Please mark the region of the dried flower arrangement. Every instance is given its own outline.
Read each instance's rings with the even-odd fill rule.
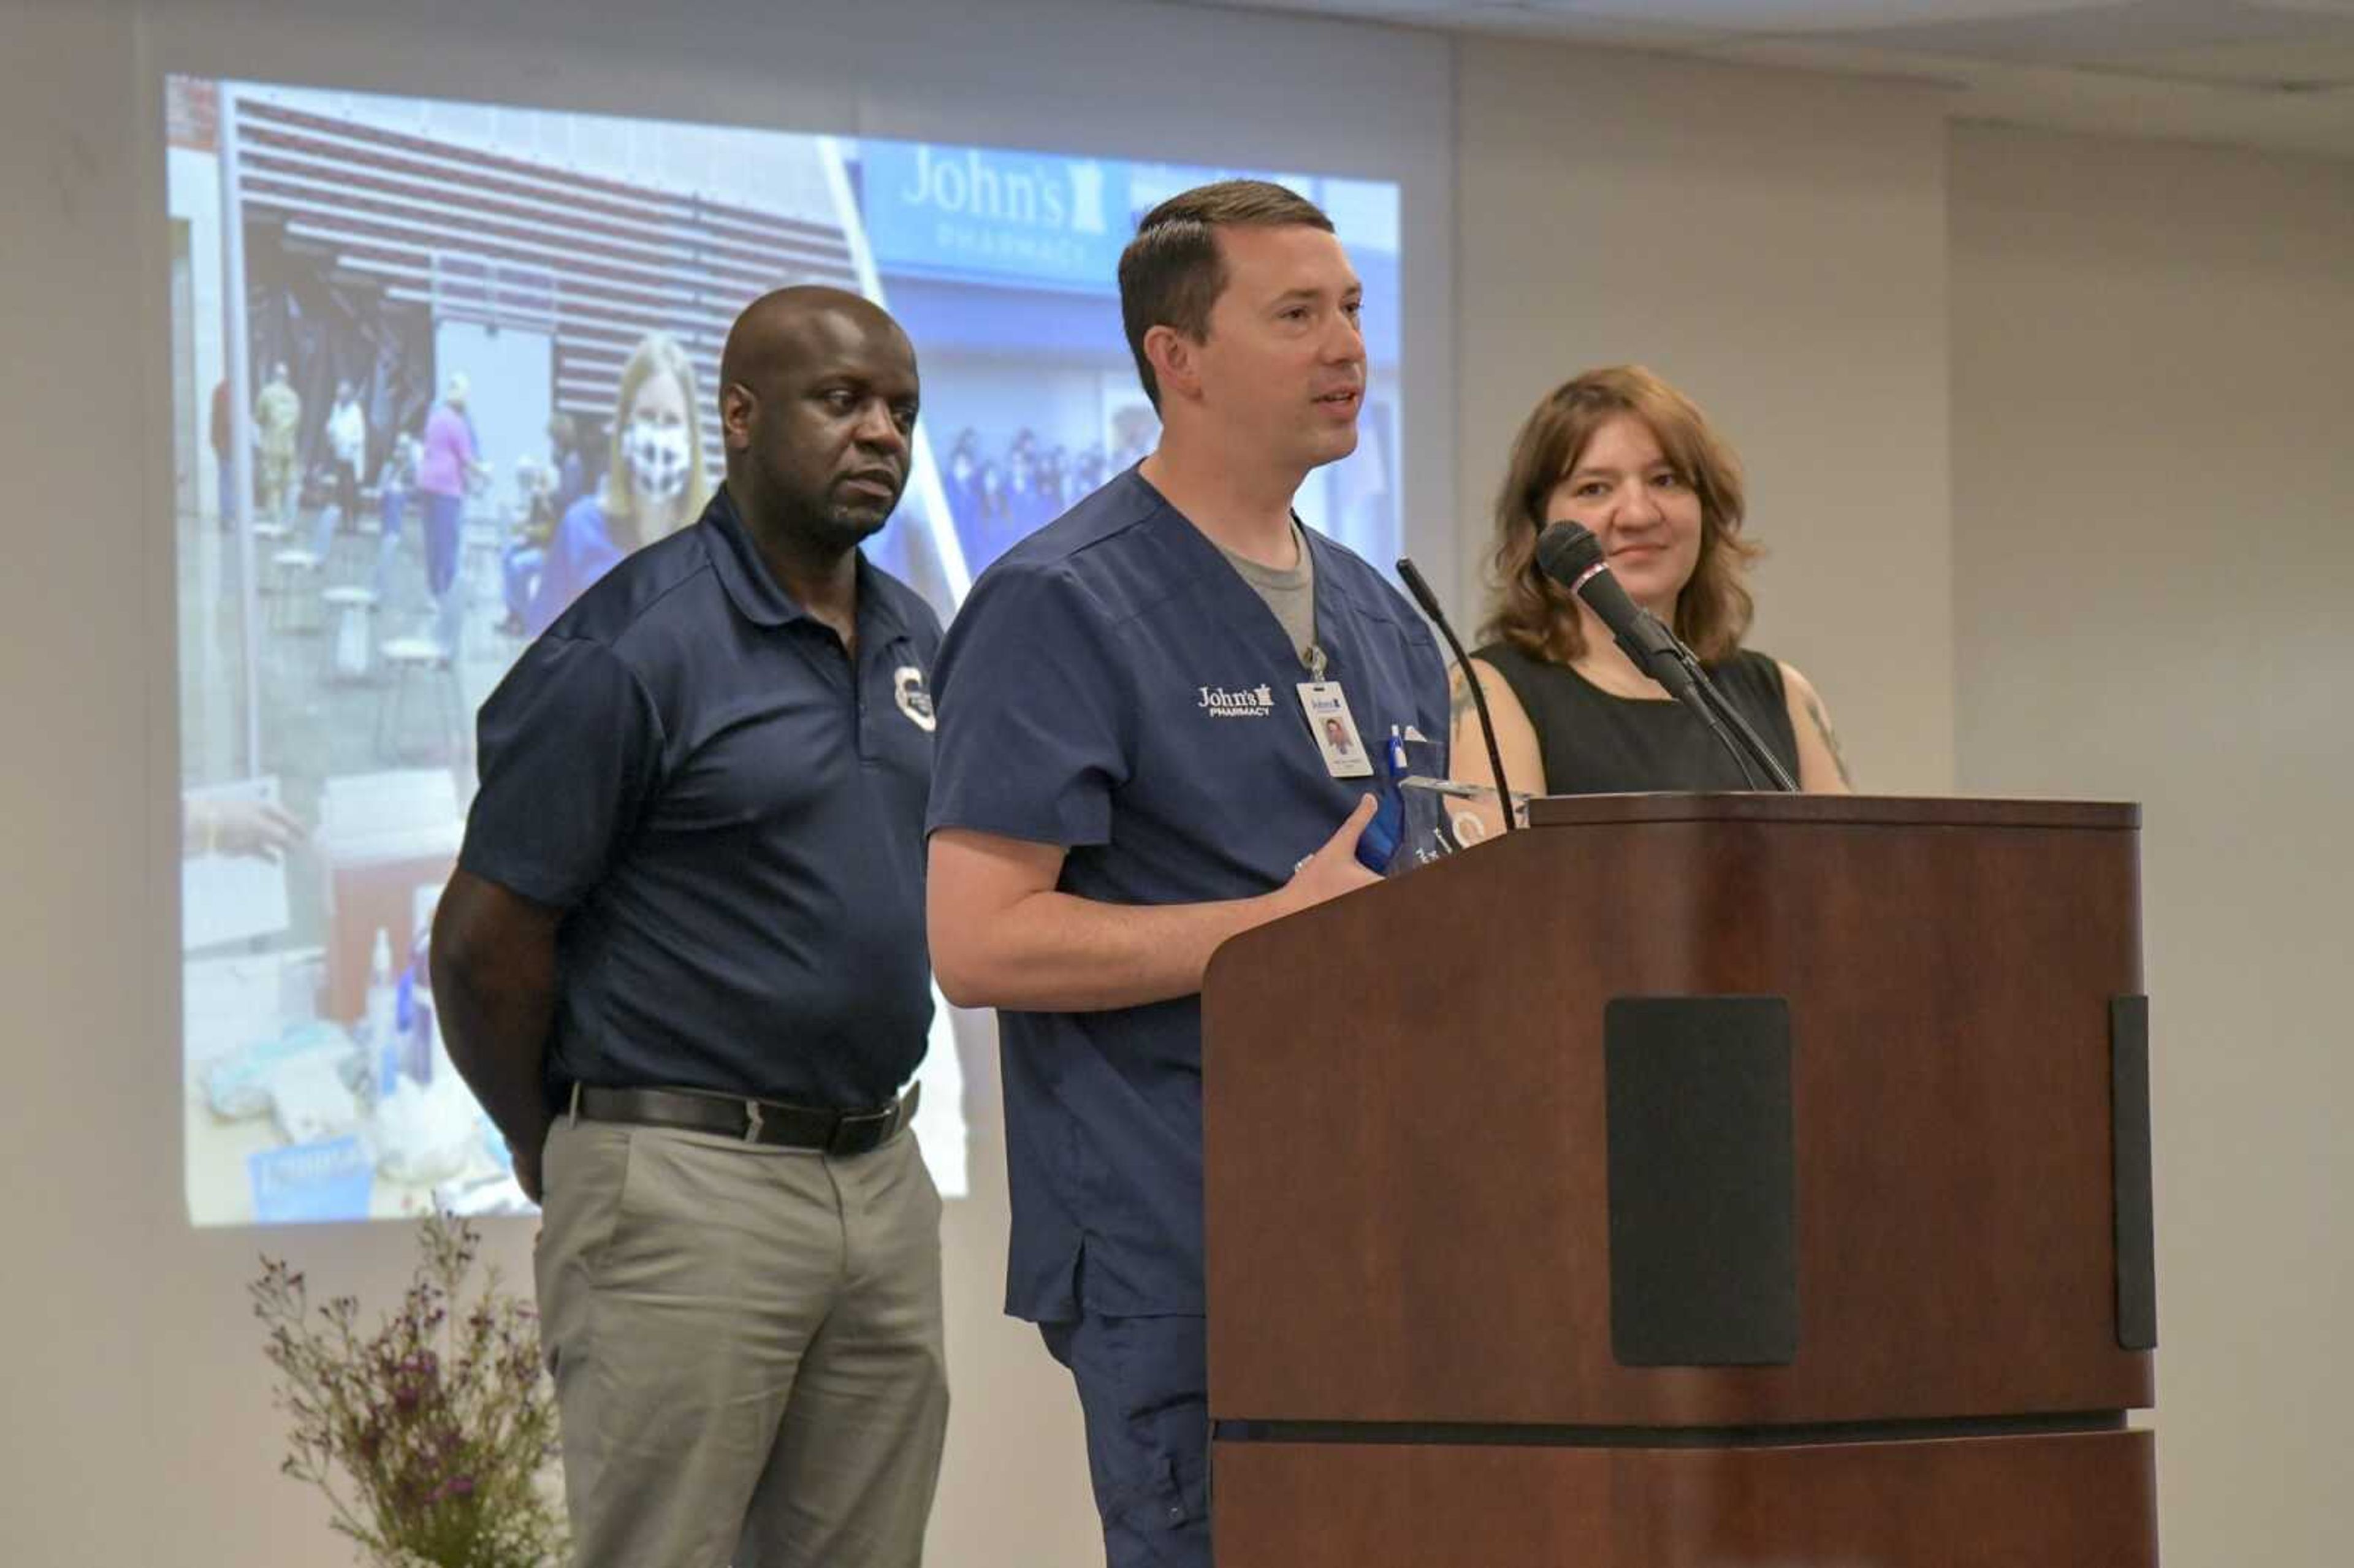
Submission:
[[[293,1422],[283,1473],[317,1485],[331,1499],[334,1526],[382,1568],[542,1568],[563,1558],[562,1507],[546,1479],[557,1450],[557,1419],[551,1391],[543,1372],[535,1311],[528,1302],[501,1292],[497,1269],[485,1266],[482,1288],[470,1303],[461,1291],[479,1254],[480,1235],[461,1218],[436,1213],[419,1225],[420,1262],[400,1308],[371,1334],[357,1328],[359,1301],[347,1295],[311,1307],[302,1273],[264,1255],[262,1275],[248,1287],[270,1336],[264,1352],[281,1376],[274,1393]]]

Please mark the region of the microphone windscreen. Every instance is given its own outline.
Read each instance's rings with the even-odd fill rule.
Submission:
[[[1396,560],[1395,567],[1398,577],[1425,615],[1444,627],[1445,618],[1437,604],[1435,597],[1410,557],[1401,556]]]
[[[1598,540],[1588,529],[1573,521],[1563,520],[1551,523],[1542,531],[1535,548],[1536,562],[1545,575],[1567,588],[1575,585],[1579,578],[1603,561],[1603,551]]]

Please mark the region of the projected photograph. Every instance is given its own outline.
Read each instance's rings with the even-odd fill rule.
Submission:
[[[166,80],[181,759],[183,1022],[186,1204],[198,1225],[527,1211],[499,1136],[449,1064],[429,993],[426,941],[474,788],[473,714],[524,646],[624,554],[693,521],[725,472],[716,412],[717,356],[735,314],[768,289],[822,281],[873,297],[905,324],[919,356],[925,400],[907,498],[867,552],[951,616],[975,575],[1006,548],[1150,450],[1159,432],[1120,332],[1114,267],[1137,219],[1165,196],[1242,173],[1281,181],[1329,211],[1363,281],[1371,376],[1357,454],[1312,476],[1298,501],[1303,520],[1380,563],[1398,553],[1399,202],[1395,185],[1297,173],[711,126],[177,77]],[[991,1021],[938,1005],[916,1133],[943,1193],[965,1193],[972,1160],[1000,1158]],[[627,445],[658,439],[684,479],[661,502],[631,483]]]

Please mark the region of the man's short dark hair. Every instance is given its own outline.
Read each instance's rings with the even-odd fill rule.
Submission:
[[[1121,257],[1118,270],[1124,329],[1145,391],[1156,412],[1161,407],[1157,379],[1144,347],[1145,334],[1155,325],[1167,325],[1197,344],[1206,338],[1212,308],[1228,281],[1214,233],[1221,227],[1270,228],[1301,226],[1333,233],[1332,220],[1318,206],[1286,187],[1264,180],[1235,179],[1198,186],[1164,200],[1145,216]]]

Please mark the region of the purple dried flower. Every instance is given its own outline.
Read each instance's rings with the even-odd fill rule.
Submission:
[[[357,1330],[357,1298],[334,1297],[313,1319],[296,1271],[267,1255],[249,1290],[268,1332],[265,1352],[281,1376],[273,1392],[294,1425],[284,1472],[325,1490],[341,1528],[379,1560],[479,1561],[490,1542],[525,1542],[532,1562],[562,1558],[560,1514],[535,1480],[559,1451],[533,1309],[501,1291],[494,1269],[480,1293],[466,1292],[467,1273],[481,1251],[472,1229],[451,1216],[434,1215],[422,1224],[420,1267],[398,1306],[371,1334]],[[434,1505],[488,1495],[504,1499],[495,1520]]]

